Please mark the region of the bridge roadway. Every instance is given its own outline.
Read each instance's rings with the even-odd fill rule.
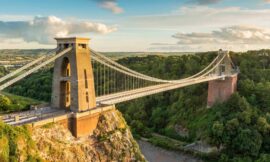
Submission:
[[[146,87],[132,90],[128,91],[121,92],[113,94],[97,97],[97,104],[106,105],[111,105],[127,101],[146,96],[162,92],[179,88],[187,86],[204,82],[208,82],[208,81],[220,79],[224,79],[226,76],[223,75],[219,76],[214,75],[214,76],[209,75],[209,76],[194,78],[195,79],[184,80],[183,82],[179,83],[168,83],[151,86]]]
[[[136,89],[128,91],[121,92],[104,96],[97,97],[97,104],[98,106],[103,105],[112,105],[123,102],[150,95],[166,91],[183,87],[213,80],[222,79],[226,77],[224,75],[220,76],[213,76],[209,75],[209,76],[194,78],[195,79],[184,80],[183,82],[179,83],[169,83],[150,86],[143,88]],[[54,109],[50,107],[45,107],[34,110],[31,110],[23,112],[9,114],[2,116],[2,120],[6,123],[12,125],[20,125],[37,121],[40,121],[46,119],[63,115],[67,115],[73,112],[67,111],[66,111],[62,109]],[[100,107],[98,107],[94,109],[98,109]]]
[[[75,113],[68,110],[56,108],[47,107],[44,107],[33,110],[29,110],[22,112],[17,112],[9,114],[2,115],[2,117],[0,114],[0,119],[5,123],[11,125],[18,126],[16,125],[31,124],[31,123],[36,126],[40,126],[45,124],[52,123],[59,121],[65,120],[71,117],[77,117],[78,114]],[[102,105],[103,106],[99,106],[80,112],[80,116],[86,116],[99,113],[105,112],[116,108],[113,104],[108,106]]]
[[[2,116],[2,121],[7,124],[12,125],[21,125],[34,122],[37,121],[39,121],[50,118],[60,116],[62,115],[72,113],[61,109],[54,109],[50,107],[42,107],[44,108],[39,108],[35,110],[30,110],[22,112],[18,112],[5,115]]]

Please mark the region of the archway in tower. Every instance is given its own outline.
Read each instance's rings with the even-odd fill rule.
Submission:
[[[62,64],[61,75],[64,77],[70,77],[71,76],[70,63],[69,59],[66,57],[64,57],[63,60]]]
[[[70,63],[69,59],[66,56],[63,60],[61,68],[61,76],[64,77],[64,81],[61,81],[60,84],[60,107],[66,109],[70,110],[71,100],[71,89],[70,78],[71,74]]]

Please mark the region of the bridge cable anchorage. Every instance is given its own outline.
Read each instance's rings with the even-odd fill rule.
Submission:
[[[42,56],[35,60],[27,64],[12,72],[6,75],[1,78],[0,79],[0,83],[1,83],[6,80],[9,79],[17,74],[18,74],[29,68],[34,65],[40,62],[44,59],[48,57],[51,57],[51,55],[49,56],[45,56],[50,53],[51,53],[55,52],[57,49],[58,48],[51,50],[50,51],[46,53],[46,55]]]
[[[188,80],[196,77],[200,75],[216,63],[217,60],[220,59],[220,56],[225,56],[225,54],[223,51],[220,55],[220,52],[217,57],[206,67],[203,70],[196,74],[190,77],[178,80],[165,80],[148,76],[137,72],[133,70],[127,68],[108,58],[92,50],[89,51],[91,51],[93,55],[92,54],[93,59],[95,59],[102,64],[106,64],[108,67],[113,68],[118,71],[134,77],[137,78],[154,82],[163,83],[180,83],[184,81],[184,80]],[[222,57],[221,60],[222,60],[226,57]]]
[[[38,65],[29,70],[22,74],[7,82],[1,85],[0,86],[0,91],[1,91],[6,88],[20,80],[33,73],[43,67],[52,62],[58,58],[62,56],[68,52],[72,50],[72,47],[70,47],[64,50],[52,57]]]

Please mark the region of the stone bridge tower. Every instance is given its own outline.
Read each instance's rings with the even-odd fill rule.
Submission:
[[[224,60],[222,62],[214,72],[215,75],[224,75],[224,78],[222,79],[217,80],[209,81],[208,86],[208,92],[207,107],[211,107],[216,103],[220,103],[225,101],[228,100],[233,93],[236,92],[237,84],[238,69],[235,68],[233,64],[228,51],[221,51],[220,49],[219,54],[221,56],[225,56]]]
[[[58,54],[65,49],[72,48],[71,51],[67,52],[62,56],[55,60],[53,79],[52,93],[51,106],[54,108],[63,109],[68,112],[72,112],[62,119],[59,119],[59,123],[70,130],[75,137],[85,136],[91,134],[96,127],[99,119],[100,113],[96,109],[96,101],[94,85],[94,81],[89,47],[88,44],[90,39],[84,38],[56,38],[58,50],[57,53]]]
[[[92,68],[89,47],[89,38],[56,38],[57,41],[58,53],[67,48],[72,47],[72,50],[60,57],[55,61],[53,78],[52,101],[52,107],[57,108],[65,109],[74,112],[82,112],[96,107],[96,102],[94,86],[94,81]]]

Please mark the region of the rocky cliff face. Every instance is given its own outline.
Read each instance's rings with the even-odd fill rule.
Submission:
[[[37,146],[38,151],[41,158],[47,161],[56,162],[60,161],[71,162],[101,162],[122,161],[126,162],[135,161],[145,161],[143,155],[142,155],[136,142],[133,138],[131,133],[127,125],[120,112],[115,110],[104,113],[100,116],[97,128],[91,136],[80,138],[74,138],[71,133],[60,125],[55,124],[43,126],[43,127],[35,129],[33,131],[32,137],[35,142]]]

